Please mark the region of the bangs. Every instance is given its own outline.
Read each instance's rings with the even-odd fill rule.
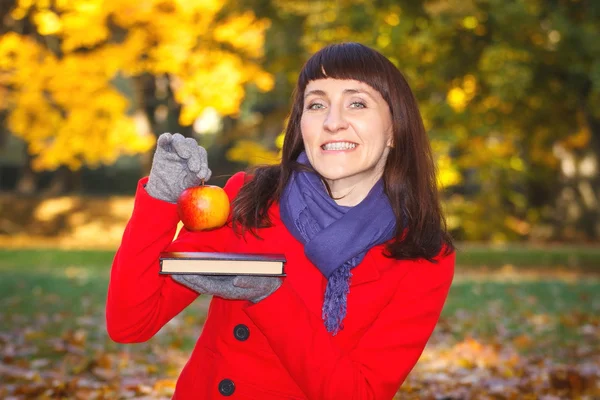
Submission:
[[[390,104],[389,89],[384,82],[389,73],[389,68],[394,66],[383,56],[377,52],[359,43],[342,43],[328,46],[315,53],[305,64],[299,76],[298,87],[303,92],[310,81],[329,78],[344,80],[356,80],[367,84],[379,92],[386,101]]]

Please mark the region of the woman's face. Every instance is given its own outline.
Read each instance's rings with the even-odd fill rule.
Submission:
[[[352,80],[341,80],[328,78],[310,81],[305,90],[303,113],[301,119],[301,130],[305,149],[310,163],[329,185],[335,198],[345,196],[337,203],[352,206],[362,201],[376,182],[382,176],[389,148],[392,144],[392,124],[390,108],[379,92],[363,82]]]

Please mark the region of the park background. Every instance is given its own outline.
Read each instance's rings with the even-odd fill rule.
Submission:
[[[417,399],[600,399],[600,22],[600,2],[589,0],[369,1],[355,0],[4,0],[0,2],[0,378],[1,398],[168,398],[204,321],[208,299],[198,300],[146,344],[120,345],[110,342],[104,328],[104,304],[111,261],[132,208],[136,181],[148,173],[156,138],[162,132],[178,132],[195,139],[208,150],[213,184],[222,185],[234,172],[255,165],[277,162],[293,86],[304,61],[324,44],[356,40],[380,50],[404,73],[418,100],[436,158],[448,226],[458,244],[456,278],[441,319],[420,362],[398,393],[398,398]]]

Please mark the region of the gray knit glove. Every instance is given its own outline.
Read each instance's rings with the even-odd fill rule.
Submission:
[[[193,138],[186,138],[180,134],[163,133],[159,136],[148,181],[146,187],[147,193],[154,198],[175,203],[182,192],[190,187],[199,185],[202,181],[210,179],[211,173],[207,163],[207,154],[205,149],[197,144]]]
[[[191,274],[171,275],[174,280],[199,293],[217,296],[227,299],[236,300],[248,300],[255,303],[267,297],[279,288],[282,282],[280,278],[276,277],[249,276],[243,275],[218,276]]]

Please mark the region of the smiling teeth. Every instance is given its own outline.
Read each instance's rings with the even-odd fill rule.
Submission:
[[[358,145],[354,143],[344,142],[333,142],[331,143],[327,143],[321,147],[325,150],[349,150],[354,148]]]

